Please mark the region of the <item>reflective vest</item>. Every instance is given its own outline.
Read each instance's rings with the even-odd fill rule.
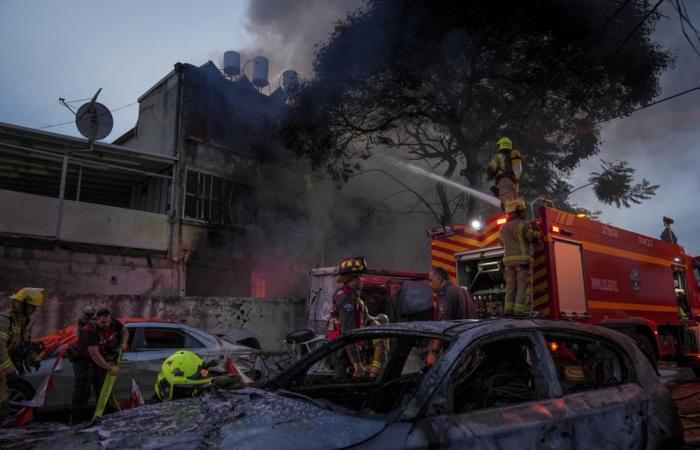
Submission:
[[[502,178],[507,177],[514,181],[518,181],[522,173],[522,159],[519,150],[513,149],[509,149],[507,150],[499,151],[491,161],[487,169],[487,175],[491,178],[495,178],[495,182],[498,183]]]
[[[332,300],[332,306],[329,319],[327,325],[327,330],[326,337],[330,340],[336,339],[342,335],[342,330],[341,323],[339,319],[338,304],[339,300],[344,296],[350,297],[356,304],[354,310],[354,317],[355,327],[358,328],[364,325],[365,308],[364,304],[357,296],[354,290],[347,286],[343,286],[334,293]]]

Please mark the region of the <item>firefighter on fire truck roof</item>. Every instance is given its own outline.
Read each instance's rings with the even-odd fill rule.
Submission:
[[[663,219],[664,229],[660,236],[661,240],[677,245],[678,241],[676,236],[674,232],[672,231],[671,226],[674,222],[674,220],[668,217],[664,216]]]
[[[494,179],[495,185],[491,190],[500,198],[504,211],[509,201],[519,198],[519,183],[522,173],[522,159],[519,150],[513,148],[512,140],[507,137],[502,137],[497,141],[498,151],[491,161],[487,169],[487,176],[489,180]]]
[[[337,282],[340,286],[333,296],[333,302],[328,325],[327,337],[330,341],[354,329],[362,327],[369,317],[366,306],[359,296],[363,284],[361,275],[367,271],[367,267],[363,257],[350,257],[342,261],[339,266]],[[360,348],[350,345],[338,351],[334,361],[335,379],[342,379],[346,377],[348,369],[352,367],[352,378],[361,378],[364,372],[361,362]]]
[[[501,227],[499,236],[504,248],[504,275],[506,283],[506,292],[504,308],[504,315],[526,316],[529,311],[529,288],[531,268],[531,258],[529,248],[529,243],[535,243],[541,238],[539,229],[526,221],[525,216],[526,204],[521,198],[510,202],[505,206],[508,217],[507,222]]]

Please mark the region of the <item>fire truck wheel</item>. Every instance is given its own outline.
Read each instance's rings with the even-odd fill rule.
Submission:
[[[657,368],[657,361],[656,354],[649,339],[646,336],[639,334],[633,336],[633,338],[640,349],[649,360],[656,371]]]

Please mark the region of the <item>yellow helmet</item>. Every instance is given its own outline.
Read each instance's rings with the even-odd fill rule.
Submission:
[[[521,199],[515,199],[517,200],[512,200],[507,202],[506,207],[506,213],[510,213],[523,210],[526,210],[526,206],[525,202]]]
[[[498,148],[499,150],[508,149],[512,149],[513,145],[512,144],[512,140],[507,137],[501,137],[497,142]]]
[[[199,394],[203,388],[208,387],[211,383],[211,377],[203,360],[193,352],[186,350],[179,350],[171,355],[162,363],[161,368],[156,380],[155,392],[158,398],[162,401],[166,401],[179,398],[193,397]]]
[[[43,289],[37,288],[25,287],[18,291],[14,294],[10,296],[12,300],[37,307],[42,307],[44,300]]]

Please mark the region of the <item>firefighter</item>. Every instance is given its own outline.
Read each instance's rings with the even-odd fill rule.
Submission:
[[[671,226],[674,222],[674,220],[668,217],[663,216],[664,229],[660,236],[661,240],[677,245],[678,241],[676,236],[674,232],[672,231]]]
[[[376,379],[382,368],[388,356],[389,348],[389,339],[372,339],[372,346],[369,364],[369,379]],[[385,314],[381,313],[368,321],[368,326],[374,326],[387,325],[389,322],[389,317]]]
[[[72,400],[71,423],[79,423],[84,417],[84,410],[90,399],[92,389],[95,393],[96,398],[99,398],[103,383],[108,372],[118,376],[119,368],[116,362],[119,349],[126,350],[129,337],[128,329],[118,320],[112,317],[111,312],[105,308],[101,308],[96,311],[94,319],[85,324],[79,331],[77,341],[73,347],[73,352],[76,356],[73,360],[74,382]]]
[[[494,180],[495,184],[491,189],[496,196],[500,198],[504,211],[508,202],[517,199],[519,195],[519,183],[522,173],[522,159],[519,150],[513,148],[512,141],[507,137],[502,137],[497,141],[498,151],[491,161],[487,169],[487,179]]]
[[[34,352],[31,346],[31,331],[29,325],[31,315],[43,305],[44,299],[43,290],[38,288],[31,288],[27,287],[20,290],[10,297],[11,301],[10,311],[0,315],[0,422],[4,421],[9,411],[9,386],[30,366],[37,368],[41,358]]]
[[[333,296],[333,302],[329,320],[327,338],[333,340],[353,329],[362,327],[369,315],[366,308],[359,295],[363,285],[362,276],[367,270],[366,264],[363,257],[350,257],[342,261],[339,266],[337,282],[340,286]],[[360,349],[355,345],[351,345],[339,350],[334,362],[336,379],[342,379],[346,377],[348,368],[352,365],[353,379],[362,377],[364,369],[361,363]]]
[[[525,316],[529,311],[528,289],[530,280],[531,266],[531,260],[529,248],[529,243],[536,243],[540,237],[538,228],[525,221],[526,204],[521,198],[509,202],[505,208],[508,215],[507,221],[500,229],[500,239],[504,249],[504,275],[506,283],[506,290],[504,310],[505,315]]]

